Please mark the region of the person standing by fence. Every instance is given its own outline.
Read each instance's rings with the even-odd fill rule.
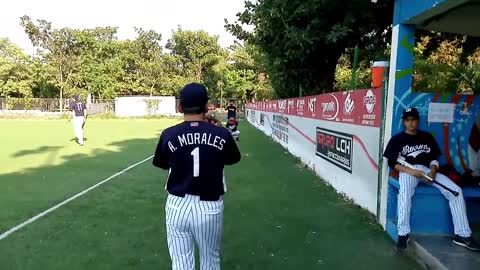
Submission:
[[[230,101],[229,106],[226,107],[227,113],[227,121],[231,118],[237,119],[237,107],[236,107],[233,99],[231,100]]]
[[[83,125],[85,121],[86,115],[87,113],[86,104],[80,101],[80,95],[76,94],[74,97],[74,99],[70,104],[70,110],[72,114],[73,118],[73,120],[74,132],[77,139],[77,143],[81,146],[83,146],[83,140],[84,142],[83,133]]]

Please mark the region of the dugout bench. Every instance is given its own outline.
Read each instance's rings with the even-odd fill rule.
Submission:
[[[453,224],[448,201],[437,188],[420,182],[412,199],[411,214],[410,219],[411,233],[424,234],[453,234]],[[400,188],[398,178],[394,176],[390,176],[388,181],[387,218],[386,230],[390,237],[396,241],[398,236],[397,225],[397,199]],[[467,208],[467,213],[470,224],[480,224],[480,187],[470,186],[462,188]]]

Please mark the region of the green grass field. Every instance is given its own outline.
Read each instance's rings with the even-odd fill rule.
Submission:
[[[296,269],[421,269],[405,256],[394,255],[392,242],[367,212],[345,201],[311,172],[305,169],[281,147],[247,124],[241,123],[242,136],[239,145],[243,155],[241,163],[226,169],[228,192],[225,202],[224,230],[222,246],[222,269]],[[169,269],[170,263],[165,237],[164,218],[165,183],[166,173],[154,167],[148,161],[140,165],[16,232],[0,241],[0,270],[33,269]],[[152,155],[160,132],[176,120],[90,120],[86,126],[86,146],[80,147],[70,140],[74,137],[71,124],[64,121],[9,121],[0,121],[0,140],[2,144],[0,155],[0,233],[127,167]]]

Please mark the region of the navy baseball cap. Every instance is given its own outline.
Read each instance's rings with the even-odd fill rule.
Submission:
[[[403,110],[402,119],[406,119],[408,117],[413,117],[417,119],[419,119],[419,112],[416,108],[412,107],[410,107]]]
[[[185,112],[189,113],[204,112],[205,105],[206,105],[209,99],[207,89],[202,84],[196,83],[191,83],[184,86],[180,91],[180,104],[184,111]]]

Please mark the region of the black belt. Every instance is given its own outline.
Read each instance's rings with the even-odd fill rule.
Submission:
[[[219,194],[215,195],[210,195],[212,194],[206,195],[193,194],[185,193],[181,194],[169,192],[169,194],[179,197],[183,197],[184,198],[186,194],[194,196],[199,196],[201,201],[218,201],[222,195]]]

